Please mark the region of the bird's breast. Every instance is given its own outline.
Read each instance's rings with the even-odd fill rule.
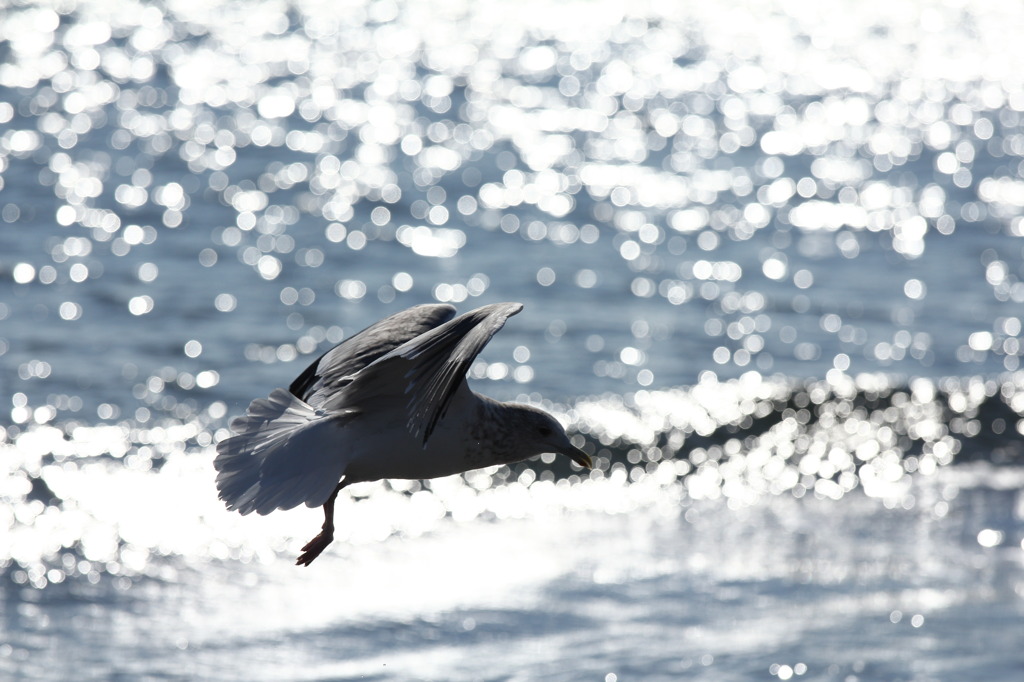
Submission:
[[[411,433],[404,423],[381,423],[369,418],[362,424],[352,424],[343,440],[351,450],[350,461],[345,473],[346,479],[351,482],[370,481],[388,478],[397,479],[425,479],[451,475],[492,464],[479,454],[478,444],[469,439],[466,431],[442,419],[425,445]]]

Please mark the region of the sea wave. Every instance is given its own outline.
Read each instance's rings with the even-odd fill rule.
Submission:
[[[821,381],[749,374],[725,382],[710,378],[692,386],[586,398],[569,405],[545,404],[568,423],[574,442],[594,456],[595,469],[582,473],[552,456],[431,481],[387,481],[353,486],[339,505],[339,514],[352,521],[339,530],[339,540],[354,543],[376,542],[395,534],[420,536],[447,522],[531,517],[556,509],[586,509],[615,514],[645,506],[679,514],[701,500],[723,500],[730,510],[750,506],[767,497],[785,496],[839,502],[850,493],[877,499],[889,507],[914,506],[914,482],[947,468],[982,463],[986,468],[971,468],[972,481],[996,480],[996,470],[1019,471],[1024,459],[1024,371],[987,379],[979,376],[908,380],[880,374],[848,375],[835,371]],[[212,444],[228,433],[223,409],[198,410],[184,419],[169,415],[146,422],[86,424],[43,411],[39,419],[5,426],[0,439],[0,501],[0,562],[10,583],[41,587],[71,579],[96,582],[106,577],[129,578],[164,570],[168,559],[190,563],[230,560],[264,561],[295,549],[297,528],[317,526],[316,509],[276,514],[254,523],[224,510],[213,487]]]

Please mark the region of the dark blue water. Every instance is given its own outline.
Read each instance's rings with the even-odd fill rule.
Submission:
[[[0,561],[4,574],[0,672],[31,679],[1015,679],[1024,663],[1012,641],[1022,617],[1024,373],[1024,189],[1019,9],[849,3],[828,11],[770,8],[392,4],[196,5],[20,4],[0,10],[0,394]],[[424,301],[452,302],[461,310],[505,299],[525,304],[470,371],[475,389],[498,398],[541,402],[558,411],[600,466],[585,480],[540,461],[432,482],[369,485],[338,503],[341,541],[309,572],[293,568],[289,558],[320,523],[313,510],[244,519],[224,511],[212,487],[211,448],[249,400],[287,383],[327,347],[387,314]]]

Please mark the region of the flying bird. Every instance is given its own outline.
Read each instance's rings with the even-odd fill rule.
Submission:
[[[325,519],[320,533],[304,546],[296,564],[308,566],[333,541],[335,500],[342,488],[353,483],[389,479],[429,479],[522,460],[544,453],[561,453],[588,470],[593,465],[588,454],[573,445],[557,419],[530,405],[500,402],[471,391],[465,375],[478,354],[509,317],[523,309],[520,303],[496,303],[456,316],[453,306],[438,304],[418,305],[383,319],[326,351],[293,381],[288,390],[277,388],[267,397],[252,401],[245,414],[232,422],[233,435],[219,442],[214,462],[218,494],[229,510],[262,515],[303,505],[323,508]]]

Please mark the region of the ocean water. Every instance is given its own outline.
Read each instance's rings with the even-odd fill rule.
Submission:
[[[522,2],[113,2],[0,2],[0,678],[22,680],[1019,680],[1024,673],[1024,343],[1024,52],[1024,6],[965,2],[714,3]],[[245,518],[225,511],[213,488],[212,447],[250,400],[288,383],[324,349],[389,313],[426,301],[451,302],[462,310],[504,299],[525,303],[469,372],[476,391],[544,405],[560,416],[598,466],[579,475],[550,458],[433,481],[354,485],[338,502],[338,540],[308,569],[291,563],[322,522],[318,509]]]

